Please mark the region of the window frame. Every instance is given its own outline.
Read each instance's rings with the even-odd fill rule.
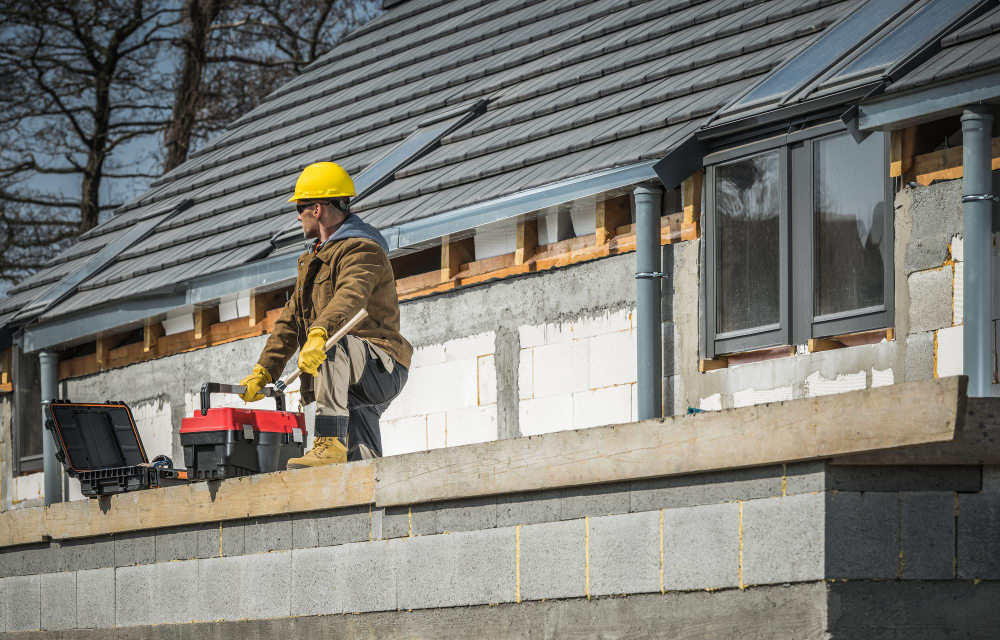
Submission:
[[[37,366],[33,372],[28,360],[32,355],[23,353],[18,347],[14,346],[12,357],[13,395],[11,423],[11,446],[14,477],[43,470],[44,462],[44,438],[48,437],[41,420],[41,404],[33,401],[33,385],[38,383]],[[38,429],[43,439],[43,452],[26,456],[21,456],[22,433],[27,429]],[[29,406],[34,406],[37,413],[34,421],[28,417]]]
[[[874,134],[882,137],[882,163],[885,212],[882,244],[884,305],[822,316],[815,316],[815,296],[818,273],[818,247],[815,203],[814,142],[849,133],[843,122],[835,121],[799,129],[786,134],[720,150],[705,157],[706,181],[706,219],[704,229],[704,256],[701,267],[702,332],[701,349],[704,358],[710,359],[722,355],[795,344],[806,344],[810,338],[824,338],[892,327],[894,320],[894,188],[889,173],[890,135],[880,132]],[[716,259],[718,233],[715,207],[716,167],[773,150],[779,150],[780,233],[780,316],[778,324],[719,336],[716,332],[718,313],[717,264]],[[804,172],[807,179],[798,178]]]

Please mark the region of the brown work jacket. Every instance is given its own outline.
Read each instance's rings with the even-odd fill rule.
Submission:
[[[378,346],[402,366],[409,368],[413,347],[400,333],[400,313],[393,271],[387,254],[377,243],[366,238],[347,238],[329,242],[317,251],[310,248],[299,257],[295,287],[264,347],[258,363],[266,369],[274,380],[278,379],[288,360],[305,342],[310,328],[321,327],[331,336],[363,307],[369,315],[349,332]],[[302,404],[314,401],[313,376],[303,375],[301,379]]]

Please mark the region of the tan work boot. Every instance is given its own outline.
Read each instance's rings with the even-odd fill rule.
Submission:
[[[313,447],[301,457],[289,459],[287,463],[287,469],[301,469],[347,462],[347,448],[337,437],[314,437]]]

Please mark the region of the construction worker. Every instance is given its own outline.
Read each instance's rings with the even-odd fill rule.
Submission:
[[[313,447],[302,457],[289,460],[288,469],[311,467],[381,456],[380,416],[406,383],[413,348],[400,333],[400,315],[394,277],[386,243],[379,231],[350,212],[349,198],[356,195],[354,184],[345,170],[333,162],[320,162],[306,167],[299,176],[290,202],[295,202],[304,235],[314,242],[299,258],[295,288],[275,325],[251,374],[239,383],[247,387],[243,399],[249,403],[263,398],[259,390],[279,377],[290,357],[299,348],[298,367],[306,374],[301,377],[302,404],[317,401]],[[327,353],[323,347],[328,339],[362,308],[369,314]]]

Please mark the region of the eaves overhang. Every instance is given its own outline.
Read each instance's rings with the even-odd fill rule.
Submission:
[[[884,95],[858,105],[857,124],[862,131],[893,130],[959,113],[967,105],[1000,102],[1000,70],[969,76],[903,93]]]

